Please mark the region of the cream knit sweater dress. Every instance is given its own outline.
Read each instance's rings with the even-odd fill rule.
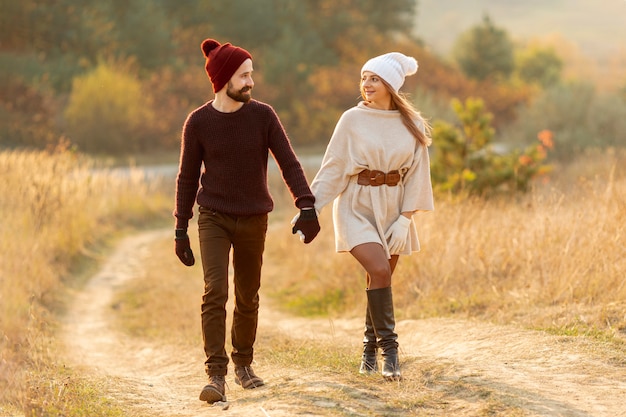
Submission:
[[[390,258],[385,233],[402,212],[429,211],[434,209],[429,157],[427,148],[419,144],[402,123],[399,111],[390,111],[371,109],[361,102],[356,106],[346,111],[338,121],[323,158],[321,167],[311,184],[311,189],[315,197],[315,208],[320,212],[328,203],[333,202],[333,216],[336,247],[337,252],[349,251],[357,245],[370,242],[380,243]],[[404,179],[396,186],[366,186],[357,184],[357,174],[365,169],[385,171],[399,170]],[[420,249],[417,232],[412,219],[405,248],[400,254],[404,255]]]

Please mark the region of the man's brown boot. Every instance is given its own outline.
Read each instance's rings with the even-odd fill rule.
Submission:
[[[209,375],[209,384],[205,386],[200,394],[199,398],[201,401],[205,401],[211,404],[220,401],[226,401],[225,390],[225,377],[222,375]]]
[[[251,389],[259,387],[264,385],[264,381],[256,375],[250,366],[235,366],[235,382],[240,385],[245,389]]]

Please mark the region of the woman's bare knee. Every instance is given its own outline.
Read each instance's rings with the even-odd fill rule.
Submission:
[[[384,250],[380,244],[372,243],[366,243],[353,248],[351,253],[363,267],[369,276],[370,280],[369,279],[368,287],[372,289],[378,288],[382,288],[390,286],[391,280],[392,268]]]
[[[381,281],[390,280],[391,276],[391,269],[386,259],[385,262],[381,262],[371,265],[368,271],[370,275],[372,281]]]

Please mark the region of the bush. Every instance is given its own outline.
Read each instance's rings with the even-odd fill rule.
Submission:
[[[432,164],[432,174],[435,187],[441,191],[450,191],[472,195],[486,196],[497,193],[527,191],[533,178],[549,171],[550,167],[544,164],[549,149],[553,146],[552,133],[548,131],[541,131],[538,136],[540,142],[527,146],[524,150],[515,149],[509,152],[493,142],[495,132],[491,125],[492,115],[486,111],[483,100],[470,98],[464,103],[457,99],[453,99],[452,106],[460,122],[458,126],[439,120],[434,123],[432,135],[434,152]]]
[[[74,79],[69,102],[65,112],[65,120],[70,138],[82,151],[89,152],[119,153],[137,151],[145,148],[151,133],[154,117],[151,100],[143,91],[140,81],[125,71],[118,70],[107,64],[100,64],[91,73]]]

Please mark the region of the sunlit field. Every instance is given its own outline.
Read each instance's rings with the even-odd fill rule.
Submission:
[[[423,251],[401,259],[392,283],[398,319],[450,316],[511,324],[567,335],[585,335],[620,344],[626,331],[626,164],[626,153],[614,151],[589,153],[566,167],[556,166],[550,176],[539,180],[528,194],[487,200],[462,198],[454,195],[437,195],[435,212],[415,215]],[[0,393],[0,406],[20,408],[30,400],[38,403],[30,408],[34,415],[45,415],[45,407],[82,409],[86,400],[97,415],[122,415],[94,392],[93,382],[84,381],[55,362],[55,329],[70,290],[79,288],[118,237],[141,227],[172,227],[173,180],[152,182],[138,170],[128,170],[124,175],[95,169],[93,163],[65,150],[53,153],[1,152],[0,212],[3,219],[0,229]],[[365,309],[364,273],[350,255],[335,253],[330,206],[321,213],[322,233],[307,246],[290,233],[289,221],[296,211],[280,177],[272,170],[270,181],[277,208],[270,216],[262,292],[273,305],[292,314],[308,316],[361,317]],[[173,253],[172,241],[156,242],[154,258],[142,279],[129,284],[116,300],[121,325],[136,336],[198,344],[198,308],[189,309],[189,302],[199,303],[201,291],[200,269],[181,266]],[[166,308],[169,315],[144,314]]]
[[[626,155],[622,152],[608,151],[604,153],[589,153],[567,167],[556,167],[551,176],[539,180],[527,195],[489,199],[460,199],[453,195],[436,196],[435,212],[414,215],[423,251],[401,258],[393,279],[394,297],[399,316],[403,318],[415,318],[453,315],[478,318],[499,323],[512,323],[567,334],[626,334]],[[295,245],[293,241],[270,244],[268,259],[280,260],[282,272],[273,278],[270,291],[295,311],[308,314],[345,313],[360,315],[364,309],[364,273],[349,254],[334,254],[331,211],[328,207],[321,215],[323,231],[309,246]]]
[[[107,242],[131,228],[156,224],[164,219],[171,207],[172,195],[163,184],[148,181],[141,171],[131,169],[115,172],[98,169],[94,163],[63,148],[50,152],[0,152],[0,254],[0,406],[26,404],[30,395],[45,403],[46,392],[51,391],[58,395],[57,388],[79,391],[75,399],[88,397],[87,391],[80,385],[67,384],[67,379],[57,386],[43,375],[56,372],[53,354],[55,347],[53,336],[57,322],[55,316],[62,313],[66,290],[81,285],[81,270],[88,259],[93,265],[106,254]]]

